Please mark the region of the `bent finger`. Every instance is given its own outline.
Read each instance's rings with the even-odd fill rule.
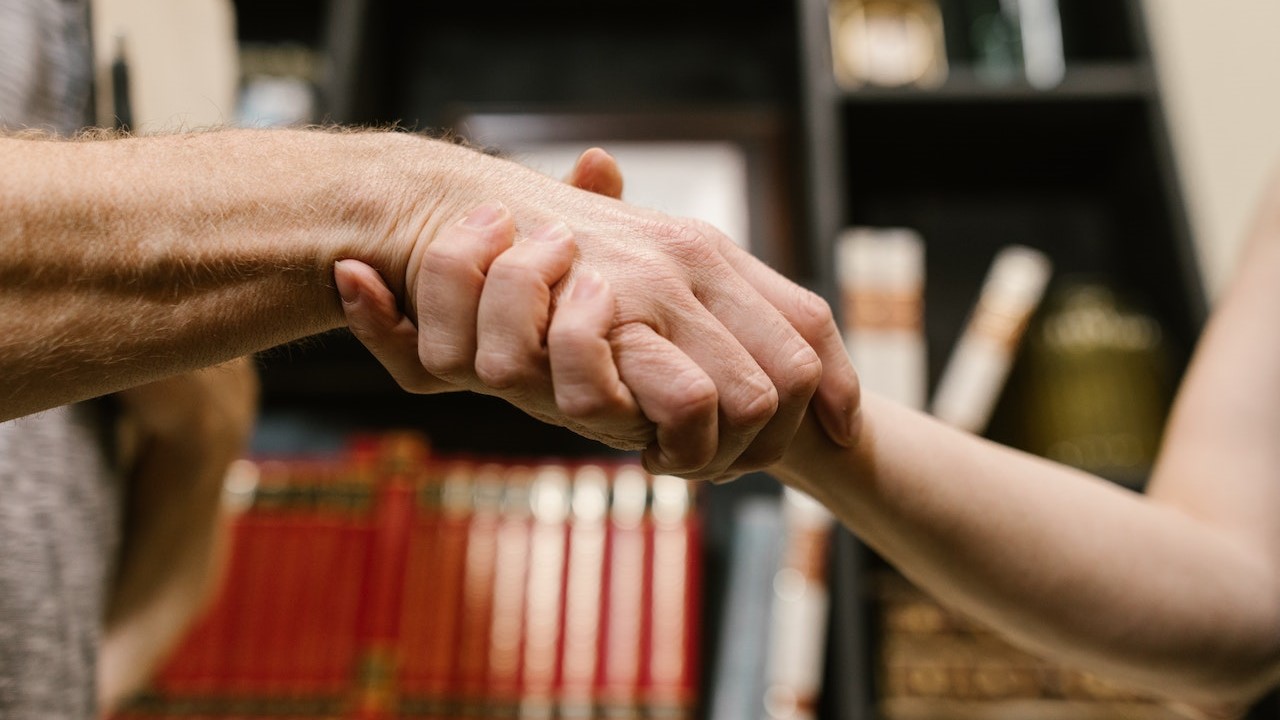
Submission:
[[[638,449],[648,446],[655,439],[655,428],[642,413],[631,392],[622,382],[608,337],[614,321],[615,299],[606,282],[598,273],[591,271],[577,278],[572,287],[560,299],[546,336],[556,404],[567,418],[591,427],[612,446]]]
[[[376,270],[363,262],[348,259],[335,262],[334,276],[342,301],[342,308],[351,332],[387,370],[401,387],[415,393],[433,393],[458,389],[427,372],[421,365],[418,355],[418,330],[400,311],[393,294]]]
[[[727,263],[710,273],[715,291],[699,293],[706,307],[739,342],[765,375],[773,393],[773,412],[764,418],[766,422],[743,452],[725,468],[735,474],[762,469],[779,461],[798,429],[822,376],[822,365],[818,355],[791,323]],[[749,403],[751,398],[741,398],[738,403]]]
[[[725,240],[722,244],[722,253],[734,269],[758,292],[781,313],[815,351],[821,363],[822,374],[816,392],[816,411],[824,429],[832,440],[843,446],[850,446],[857,437],[860,421],[860,386],[856,372],[850,360],[828,304],[815,294],[791,282],[745,251]]]
[[[496,257],[511,246],[516,232],[510,213],[499,203],[487,203],[474,209],[459,223],[443,230],[423,254],[416,289],[416,304],[418,315],[418,351],[420,364],[431,374],[464,387],[474,387],[476,383],[474,375],[478,308],[488,269]]]
[[[477,344],[475,370],[477,378],[489,388],[498,392],[509,400],[545,395],[549,402],[551,394],[551,377],[544,339],[549,325],[552,287],[562,279],[572,264],[576,247],[568,227],[559,222],[539,227],[528,238],[503,253],[490,265],[477,312]]]
[[[719,401],[716,383],[696,360],[648,326],[640,323],[629,323],[615,330],[612,343],[618,350],[616,361],[620,377],[632,393],[640,409],[656,426],[656,442],[645,450],[642,457],[647,470],[655,474],[693,474],[701,472],[715,459],[719,443]]]

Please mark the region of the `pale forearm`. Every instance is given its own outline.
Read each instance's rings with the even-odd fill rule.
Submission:
[[[1215,312],[1192,362],[1174,408],[1162,451],[1148,491],[1155,500],[1178,508],[1229,532],[1268,557],[1273,573],[1280,573],[1280,516],[1274,510],[1280,506],[1280,325],[1274,315],[1280,304],[1280,183],[1260,217],[1234,280]]]
[[[1025,646],[1086,667],[1108,671],[1147,687],[1196,701],[1246,695],[1262,690],[1272,641],[1264,635],[1278,628],[1280,611],[1265,561],[1245,545],[1175,509],[1160,506],[1096,478],[961,434],[924,416],[871,397],[865,407],[866,437],[853,451],[836,449],[810,427],[803,431],[779,475],[822,500],[849,527],[909,577],[946,602],[1004,632]]]
[[[223,131],[165,137],[84,142],[0,139],[0,278],[0,420],[123,388],[179,371],[204,366],[338,326],[344,322],[332,283],[332,262],[345,256],[365,260],[384,273],[396,292],[403,290],[404,268],[418,232],[428,230],[447,175],[462,177],[455,166],[460,149],[405,135],[276,131]]]

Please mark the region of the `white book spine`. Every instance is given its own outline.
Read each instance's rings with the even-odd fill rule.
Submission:
[[[1017,0],[1017,9],[1023,52],[1024,70],[1028,83],[1034,87],[1044,89],[1053,87],[1061,83],[1065,76],[1066,66],[1059,8],[1057,0]]]
[[[607,522],[609,507],[609,479],[604,469],[594,465],[584,465],[575,470],[571,494],[570,539],[565,594],[565,613],[563,637],[561,683],[561,704],[567,715],[590,716],[595,690],[602,611],[601,589],[605,575]]]
[[[784,541],[778,570],[773,579],[773,610],[764,707],[767,717],[777,720],[810,720],[814,717],[821,683],[828,622],[829,592],[827,585],[827,562],[833,518],[827,510],[810,497],[788,487],[784,490],[783,511]]]
[[[1043,296],[1051,273],[1051,261],[1041,252],[1021,246],[1012,246],[1002,250],[993,261],[976,306],[941,377],[932,403],[931,412],[942,421],[969,432],[980,433],[984,431],[1007,378],[1027,324]]]
[[[520,718],[548,718],[553,715],[558,649],[561,633],[560,620],[566,556],[567,517],[569,510],[570,476],[567,469],[558,465],[546,465],[537,470],[530,496],[530,502],[534,523],[531,534],[527,582],[522,670],[523,680]]]
[[[915,231],[899,228],[855,228],[844,232],[837,241],[837,265],[841,291],[841,305],[846,346],[864,388],[916,409],[924,409],[927,391],[927,356],[924,332],[924,243]]]

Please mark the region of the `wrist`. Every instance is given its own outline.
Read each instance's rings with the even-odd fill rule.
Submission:
[[[783,483],[812,496],[830,507],[844,503],[853,495],[859,494],[870,484],[875,463],[874,440],[872,433],[873,422],[864,403],[852,444],[845,448],[832,441],[812,411],[808,414],[784,455],[769,471]]]
[[[384,133],[384,140],[391,164],[384,187],[386,215],[379,245],[384,248],[385,264],[375,264],[411,319],[416,321],[415,295],[422,259],[431,243],[446,228],[461,222],[481,204],[501,202],[511,214],[518,232],[527,232],[547,222],[566,219],[566,215],[583,209],[581,197],[589,197],[593,203],[600,199],[512,161],[489,155],[463,145],[400,133]]]
[[[426,250],[443,229],[462,220],[471,208],[498,193],[491,178],[498,160],[459,145],[404,133],[378,133],[376,137],[382,152],[356,191],[376,205],[377,228],[367,237],[375,238],[354,258],[366,262],[379,271],[409,317],[416,322],[415,294],[418,272]]]

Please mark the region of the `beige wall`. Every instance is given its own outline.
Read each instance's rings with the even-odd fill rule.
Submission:
[[[115,37],[124,36],[126,56],[130,67],[130,92],[136,132],[148,133],[205,128],[233,121],[238,77],[234,16],[231,0],[92,0],[96,62],[100,87],[109,89],[109,69],[115,53]],[[100,122],[111,119],[111,92],[98,92]]]
[[[1250,226],[1253,204],[1272,168],[1280,167],[1280,44],[1275,37],[1280,25],[1280,0],[1145,0],[1149,25],[1191,218],[1210,292],[1215,294],[1230,275],[1240,243]]]

